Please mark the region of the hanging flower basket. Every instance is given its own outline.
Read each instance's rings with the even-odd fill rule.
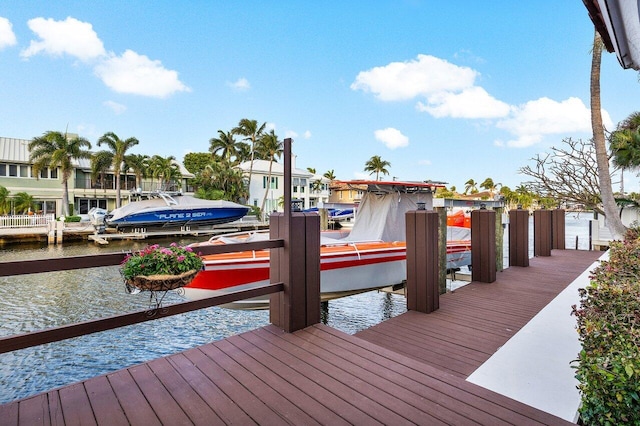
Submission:
[[[182,247],[173,242],[169,247],[162,247],[158,245],[151,245],[140,251],[129,255],[124,259],[121,272],[126,284],[127,289],[131,294],[138,291],[155,291],[159,292],[173,290],[183,287],[190,283],[203,266],[202,259],[187,246]]]
[[[165,291],[174,290],[186,286],[192,281],[199,271],[195,270],[191,270],[178,275],[153,275],[147,276],[139,275],[125,281],[129,286],[134,287],[142,291]]]

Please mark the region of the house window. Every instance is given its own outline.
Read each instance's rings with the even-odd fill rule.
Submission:
[[[50,178],[53,179],[57,179],[58,177],[58,172],[57,168],[53,168],[52,170],[51,168]]]
[[[298,188],[297,186],[293,186],[293,193],[297,193],[298,192]]]
[[[9,176],[12,177],[17,177],[17,169],[18,171],[17,165],[11,165],[10,163],[9,168]]]
[[[305,193],[305,187],[303,186],[301,186],[301,193]]]
[[[45,179],[49,177],[48,174],[48,168],[45,167],[40,170],[40,178]]]
[[[20,177],[29,177],[29,166],[24,165],[20,165],[19,167]]]
[[[6,164],[0,164],[0,176],[6,176],[7,174],[7,168]]]

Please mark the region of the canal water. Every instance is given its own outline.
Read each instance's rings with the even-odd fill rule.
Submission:
[[[10,401],[201,345],[268,324],[268,311],[240,311],[214,307],[176,316],[0,355],[0,404]],[[133,295],[126,293],[118,266],[47,273],[10,277],[0,277],[0,337],[17,334],[144,309],[149,306],[148,294],[144,293]],[[332,301],[322,317],[324,323],[350,334],[355,333],[406,311],[405,296],[373,291]],[[150,241],[113,241],[106,247],[84,242],[57,246],[23,245],[11,246],[0,251],[0,261],[35,259],[135,250],[145,247]],[[577,235],[580,249],[588,249],[588,215],[568,215],[566,224],[567,248],[574,248]],[[182,245],[197,241],[194,239],[153,240],[153,243],[168,244],[174,241]],[[179,296],[169,292],[164,303],[174,303],[184,300]]]

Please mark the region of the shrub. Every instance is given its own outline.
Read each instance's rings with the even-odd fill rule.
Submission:
[[[582,397],[581,417],[584,424],[601,424],[608,425],[627,424],[640,425],[640,313],[640,240],[638,230],[633,228],[626,235],[623,242],[611,242],[608,261],[604,261],[593,271],[590,287],[579,290],[581,298],[580,307],[573,306],[573,313],[576,317],[582,349],[574,365]]]
[[[81,217],[79,216],[66,216],[64,221],[67,223],[75,222],[79,222],[81,221]]]

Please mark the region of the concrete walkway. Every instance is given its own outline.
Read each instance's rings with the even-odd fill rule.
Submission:
[[[571,315],[571,306],[580,302],[578,289],[588,286],[590,272],[603,260],[608,260],[608,251],[598,260],[574,281],[503,346],[486,362],[467,378],[468,381],[572,422],[576,422],[580,400],[580,395],[577,388],[578,382],[575,378],[575,370],[571,368],[571,362],[576,359],[581,348],[575,327],[576,319]]]

